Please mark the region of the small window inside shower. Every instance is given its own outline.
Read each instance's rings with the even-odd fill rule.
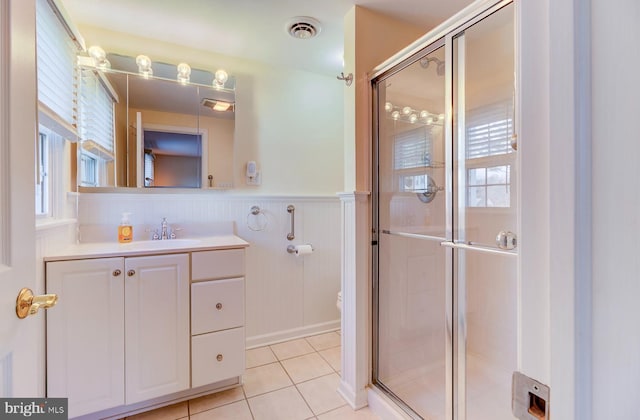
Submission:
[[[511,161],[514,155],[511,145],[512,121],[512,106],[511,101],[504,101],[471,110],[467,115],[466,133],[467,207],[481,208],[511,207]]]

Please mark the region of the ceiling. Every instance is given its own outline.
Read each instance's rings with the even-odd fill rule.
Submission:
[[[469,4],[472,0],[205,0],[57,0],[63,5],[74,24],[83,32],[83,27],[90,26],[134,35],[230,56],[255,60],[273,65],[299,69],[329,75],[337,75],[342,69],[344,16],[355,4],[423,28],[426,32]],[[301,40],[290,37],[285,29],[289,20],[296,16],[309,16],[318,20],[322,26],[319,35],[313,39]],[[87,39],[88,46],[101,40]]]

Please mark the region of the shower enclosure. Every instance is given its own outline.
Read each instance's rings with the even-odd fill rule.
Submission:
[[[517,367],[517,161],[517,139],[514,132],[514,4],[505,1],[495,4],[414,53],[377,74],[372,80],[374,112],[373,264],[374,308],[373,321],[374,345],[373,382],[415,418],[434,419],[511,419],[511,376]]]

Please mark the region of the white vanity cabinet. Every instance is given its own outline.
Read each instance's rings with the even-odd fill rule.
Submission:
[[[55,312],[47,313],[47,395],[51,397],[69,397],[70,418],[126,404],[131,404],[188,389],[190,385],[189,368],[189,253],[138,257],[87,259],[46,263],[47,293],[56,293],[60,297]]]
[[[47,311],[47,397],[68,397],[70,418],[118,418],[179,401],[240,385],[245,366],[244,301],[245,248],[249,244],[234,236],[201,239],[198,246],[185,242],[184,248],[153,250],[152,245],[169,247],[172,243],[137,244],[139,248],[89,245],[61,251],[59,255],[46,257],[46,292],[59,295],[55,310]]]

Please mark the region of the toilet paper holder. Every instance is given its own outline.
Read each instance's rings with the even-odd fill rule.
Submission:
[[[292,245],[288,245],[286,249],[287,251],[287,253],[291,254],[300,255],[300,248],[299,250],[298,246]],[[312,252],[315,250],[313,246],[309,244],[304,244],[310,247],[310,251]]]

